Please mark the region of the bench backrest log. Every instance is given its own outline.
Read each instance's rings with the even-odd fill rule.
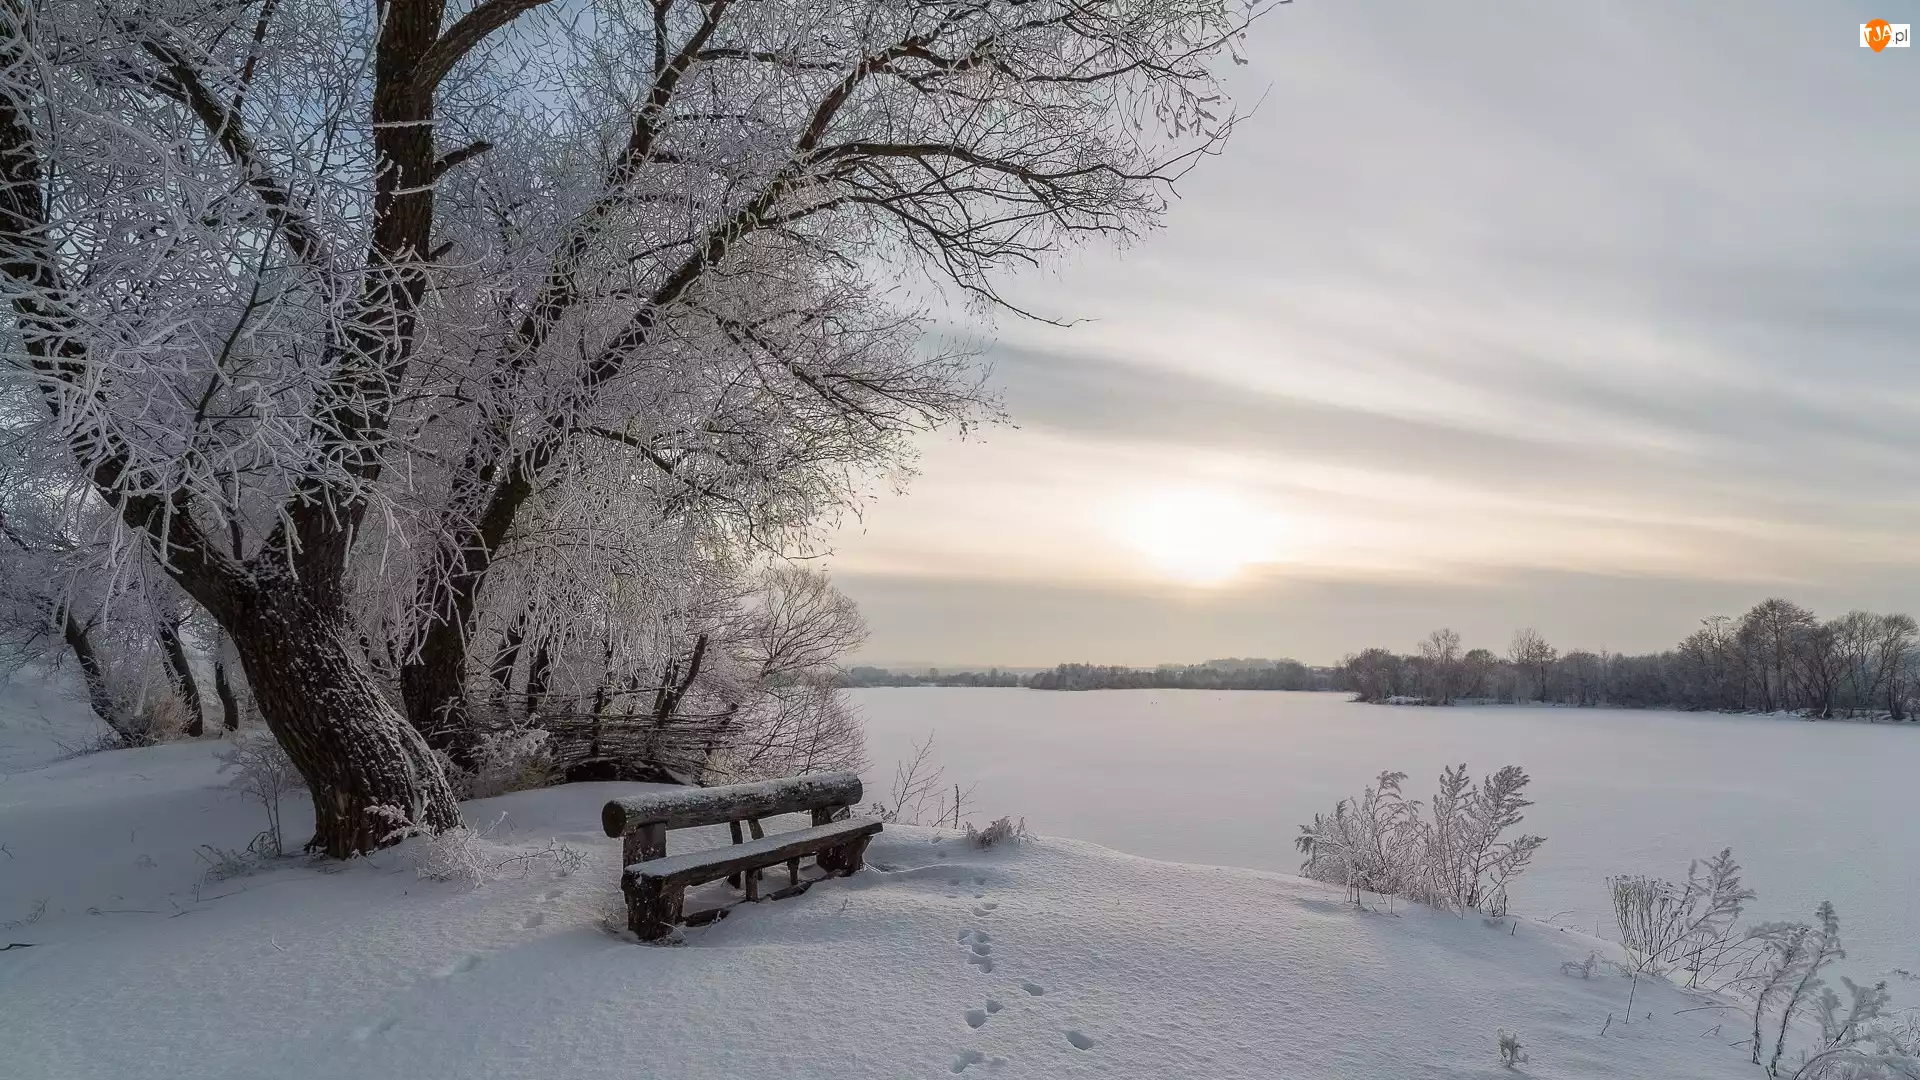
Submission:
[[[625,837],[647,826],[674,829],[733,822],[825,808],[857,806],[864,793],[860,777],[851,773],[820,773],[754,783],[707,788],[690,788],[625,797],[609,801],[603,809],[603,827],[608,837]]]

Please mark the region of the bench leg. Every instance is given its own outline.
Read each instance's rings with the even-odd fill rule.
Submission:
[[[835,861],[838,865],[838,872],[844,875],[851,875],[864,867],[864,854],[870,841],[871,836],[861,836],[843,847]]]
[[[738,845],[745,841],[740,821],[735,820],[729,822],[729,826],[732,843]],[[733,888],[740,888],[742,884],[742,876],[738,873],[727,876],[727,884]]]
[[[636,863],[664,857],[666,853],[666,830],[664,824],[643,825],[628,834],[623,839],[623,869]]]
[[[800,879],[800,859],[796,857],[788,860],[787,865],[790,878],[790,888],[798,886]]]
[[[657,880],[642,878],[637,875],[623,875],[622,886],[628,906],[629,928],[641,941],[653,941],[666,937],[681,919],[684,894],[684,886],[667,887]]]

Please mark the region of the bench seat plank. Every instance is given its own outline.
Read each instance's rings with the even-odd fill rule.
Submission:
[[[736,873],[773,866],[823,849],[844,845],[860,837],[881,832],[881,822],[870,819],[849,819],[831,824],[774,834],[744,843],[639,862],[625,868],[628,875],[660,882],[668,887],[697,885]]]

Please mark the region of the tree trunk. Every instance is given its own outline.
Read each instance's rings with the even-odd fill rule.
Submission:
[[[429,747],[446,753],[457,764],[471,769],[477,738],[465,693],[465,669],[466,649],[459,629],[437,624],[424,638],[418,656],[400,666],[401,691],[409,722],[424,736]]]
[[[513,677],[524,640],[524,631],[530,617],[530,612],[524,612],[504,631],[501,649],[496,654],[489,674],[498,688],[498,693],[504,697],[511,692]]]
[[[535,716],[549,687],[552,671],[552,658],[550,647],[543,641],[535,650],[531,657],[525,693],[525,710],[528,717]]]
[[[408,825],[434,832],[460,824],[457,802],[427,742],[382,695],[355,645],[351,623],[344,609],[314,601],[293,582],[280,581],[231,599],[214,612],[232,637],[260,713],[310,786],[317,829],[307,848],[339,859],[367,853],[398,840],[392,834]]]
[[[60,614],[65,640],[74,655],[82,674],[90,705],[100,720],[124,739],[127,733],[106,683],[104,669],[92,644],[88,630],[70,612],[62,610]]]
[[[237,698],[228,676],[226,666],[223,660],[216,658],[213,669],[215,691],[221,705],[223,728],[230,732],[238,730],[240,719],[240,712]]]
[[[162,646],[163,663],[168,677],[184,704],[187,714],[184,735],[197,738],[204,734],[204,718],[201,696],[179,630],[179,622],[163,618],[158,625],[157,635]]]

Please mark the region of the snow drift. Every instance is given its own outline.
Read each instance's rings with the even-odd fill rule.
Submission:
[[[1561,973],[1605,943],[1542,925],[1406,909],[1395,916],[1356,911],[1335,888],[1278,874],[1150,861],[1069,840],[1044,838],[980,853],[952,833],[891,826],[870,849],[871,869],[782,902],[743,906],[715,925],[687,930],[679,947],[642,947],[616,934],[618,844],[599,834],[600,805],[640,784],[582,784],[467,803],[467,820],[494,831],[471,852],[490,872],[480,888],[421,880],[406,846],[343,865],[291,859],[248,877],[209,881],[206,848],[237,848],[259,829],[258,812],[225,792],[211,743],[108,752],[0,777],[0,920],[13,923],[0,940],[33,945],[0,953],[0,1043],[13,1078],[230,1077],[800,1077],[1005,1076],[1385,1078],[1499,1076],[1497,1031],[1518,1036],[1534,1077],[1750,1077],[1751,1070],[1714,1013],[1670,986],[1641,987],[1634,1024],[1606,1023],[1625,1001],[1624,979]],[[557,842],[585,853],[581,865],[535,856]],[[299,836],[309,812],[289,801],[288,832]],[[725,842],[718,829],[689,834],[697,844]]]

